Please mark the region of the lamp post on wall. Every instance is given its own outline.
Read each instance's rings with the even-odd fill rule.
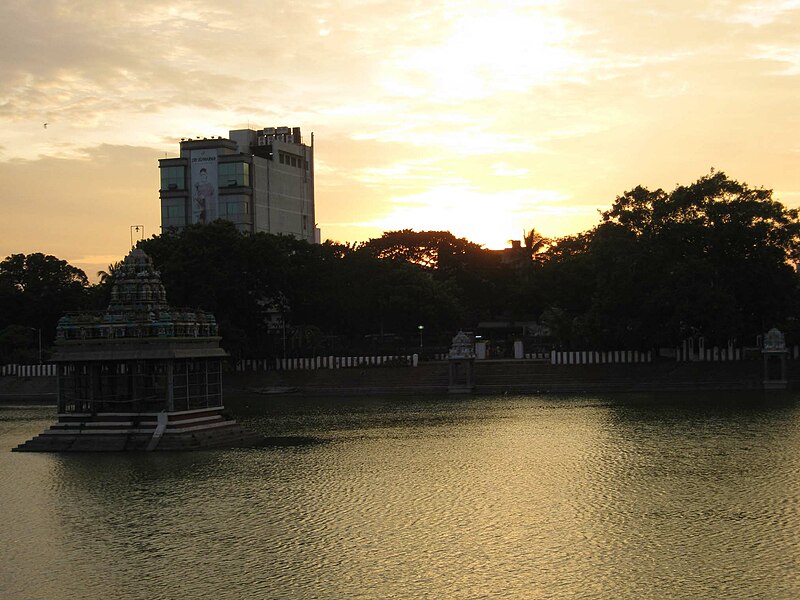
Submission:
[[[144,239],[144,225],[130,225],[131,241],[131,247],[134,248],[134,235],[137,242]]]
[[[28,327],[28,329],[32,331],[37,332],[38,336],[38,359],[40,366],[42,363],[42,345],[41,328]]]

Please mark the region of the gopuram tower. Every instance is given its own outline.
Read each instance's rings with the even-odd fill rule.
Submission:
[[[14,449],[18,451],[126,451],[181,450],[210,447],[229,447],[258,445],[263,442],[262,436],[248,432],[223,414],[222,391],[222,360],[228,355],[219,345],[220,340],[214,315],[200,310],[178,309],[168,306],[164,287],[150,257],[139,249],[133,249],[115,274],[110,303],[104,312],[67,314],[60,319],[56,334],[56,348],[52,359],[57,365],[58,399],[58,422],[49,429]]]

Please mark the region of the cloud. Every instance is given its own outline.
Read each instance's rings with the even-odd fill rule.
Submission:
[[[501,242],[543,218],[552,236],[594,225],[596,206],[608,206],[616,195],[638,184],[667,188],[696,179],[715,163],[738,179],[781,189],[797,189],[795,100],[800,91],[797,33],[800,0],[768,2],[721,0],[644,3],[627,0],[551,0],[497,3],[486,0],[428,2],[320,1],[264,4],[261,0],[221,3],[173,1],[8,0],[0,30],[0,180],[9,191],[3,205],[11,217],[1,226],[0,245],[16,251],[41,245],[78,258],[123,253],[130,222],[145,222],[152,232],[159,223],[157,158],[176,154],[180,137],[227,135],[228,129],[279,125],[302,126],[307,142],[315,132],[317,217],[325,234],[350,241],[410,222],[416,228],[442,227],[448,217],[453,227],[480,233],[478,216]]]
[[[794,76],[800,75],[800,45],[794,46],[779,46],[768,44],[757,45],[753,56],[757,59],[774,62],[781,64],[784,68],[770,71],[770,74],[774,75],[795,77]]]
[[[505,5],[501,7],[494,5],[455,14],[455,18],[426,43],[414,48],[398,47],[392,54],[391,63],[411,84],[409,89],[422,88],[436,102],[450,103],[485,98],[504,92],[521,92],[561,77],[567,77],[584,69],[581,57],[570,50],[566,42],[576,34],[569,29],[568,22],[537,7],[531,10],[523,6]]]
[[[526,175],[531,171],[527,168],[521,167],[514,167],[503,161],[500,162],[497,162],[491,165],[495,175],[502,177],[518,177]]]
[[[800,10],[800,0],[771,0],[769,1],[745,2],[718,2],[718,14],[724,10],[725,17],[729,22],[746,24],[756,28],[770,25],[790,13]]]

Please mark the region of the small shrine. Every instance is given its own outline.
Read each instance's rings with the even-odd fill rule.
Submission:
[[[67,314],[58,322],[53,360],[57,367],[58,423],[15,449],[19,451],[95,451],[178,450],[208,447],[257,445],[262,437],[248,432],[223,414],[222,389],[222,361],[228,355],[219,345],[220,339],[214,315],[201,310],[172,308],[167,304],[165,290],[149,256],[140,249],[133,249],[115,274],[109,306],[104,312]]]
[[[764,372],[763,385],[764,389],[777,390],[784,390],[788,388],[787,374],[787,359],[788,351],[785,342],[784,334],[776,328],[772,328],[764,337],[762,352],[764,359]]]
[[[451,347],[447,357],[449,365],[448,393],[471,393],[474,389],[474,368],[475,354],[474,343],[470,336],[460,330],[452,341]]]

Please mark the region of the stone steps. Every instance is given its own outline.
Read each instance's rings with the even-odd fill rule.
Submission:
[[[83,420],[57,423],[44,432],[13,449],[14,451],[51,452],[96,452],[145,451],[152,440],[156,429],[155,424],[151,426],[131,426],[131,421],[117,422]],[[183,428],[180,421],[171,421],[154,448],[155,451],[168,451],[228,447],[256,446],[264,442],[263,436],[247,431],[236,422],[219,413],[210,417],[185,420]]]

